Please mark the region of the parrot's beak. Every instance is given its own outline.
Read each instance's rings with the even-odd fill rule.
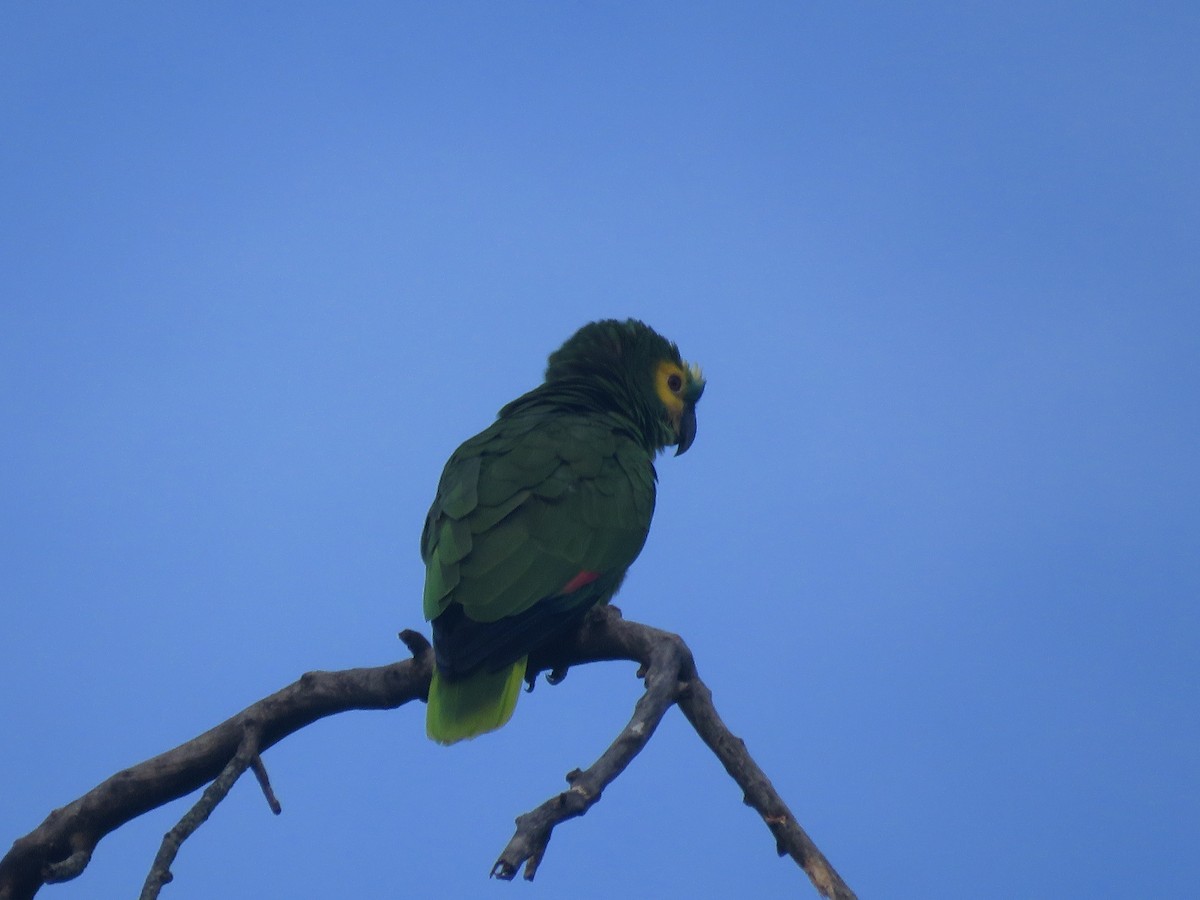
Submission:
[[[689,449],[695,438],[697,430],[697,423],[694,404],[687,404],[681,414],[675,456],[681,455]]]

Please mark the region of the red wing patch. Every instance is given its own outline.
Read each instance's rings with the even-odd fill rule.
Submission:
[[[569,580],[563,587],[560,592],[563,595],[567,595],[595,581],[600,576],[599,572],[585,570],[581,570],[578,574]]]

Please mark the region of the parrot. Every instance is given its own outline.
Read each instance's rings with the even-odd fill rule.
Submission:
[[[677,346],[640,321],[608,319],[585,324],[549,357],[542,384],[502,407],[493,424],[458,447],[446,463],[421,535],[421,556],[426,568],[422,609],[433,630],[434,666],[427,700],[426,731],[431,740],[448,745],[498,729],[510,721],[523,683],[530,652],[577,624],[591,607],[610,601],[646,541],[656,500],[655,455],[674,445],[676,457],[686,452],[696,438],[696,406],[707,384],[699,367],[683,361]]]

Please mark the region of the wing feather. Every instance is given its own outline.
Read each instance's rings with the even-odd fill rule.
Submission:
[[[438,666],[458,676],[480,667],[492,670],[519,659],[591,604],[607,601],[644,544],[654,506],[653,470],[647,453],[621,432],[620,425],[598,416],[560,415],[500,418],[492,427],[462,445],[447,465],[426,525],[421,552],[427,564],[426,616],[434,620],[439,645]],[[600,573],[596,581],[566,596],[562,589],[583,571]]]

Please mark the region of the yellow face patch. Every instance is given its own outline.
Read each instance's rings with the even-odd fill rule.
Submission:
[[[683,393],[688,382],[688,374],[683,367],[669,360],[663,360],[658,363],[655,374],[655,385],[657,394],[664,405],[673,428],[677,431],[684,406]]]

